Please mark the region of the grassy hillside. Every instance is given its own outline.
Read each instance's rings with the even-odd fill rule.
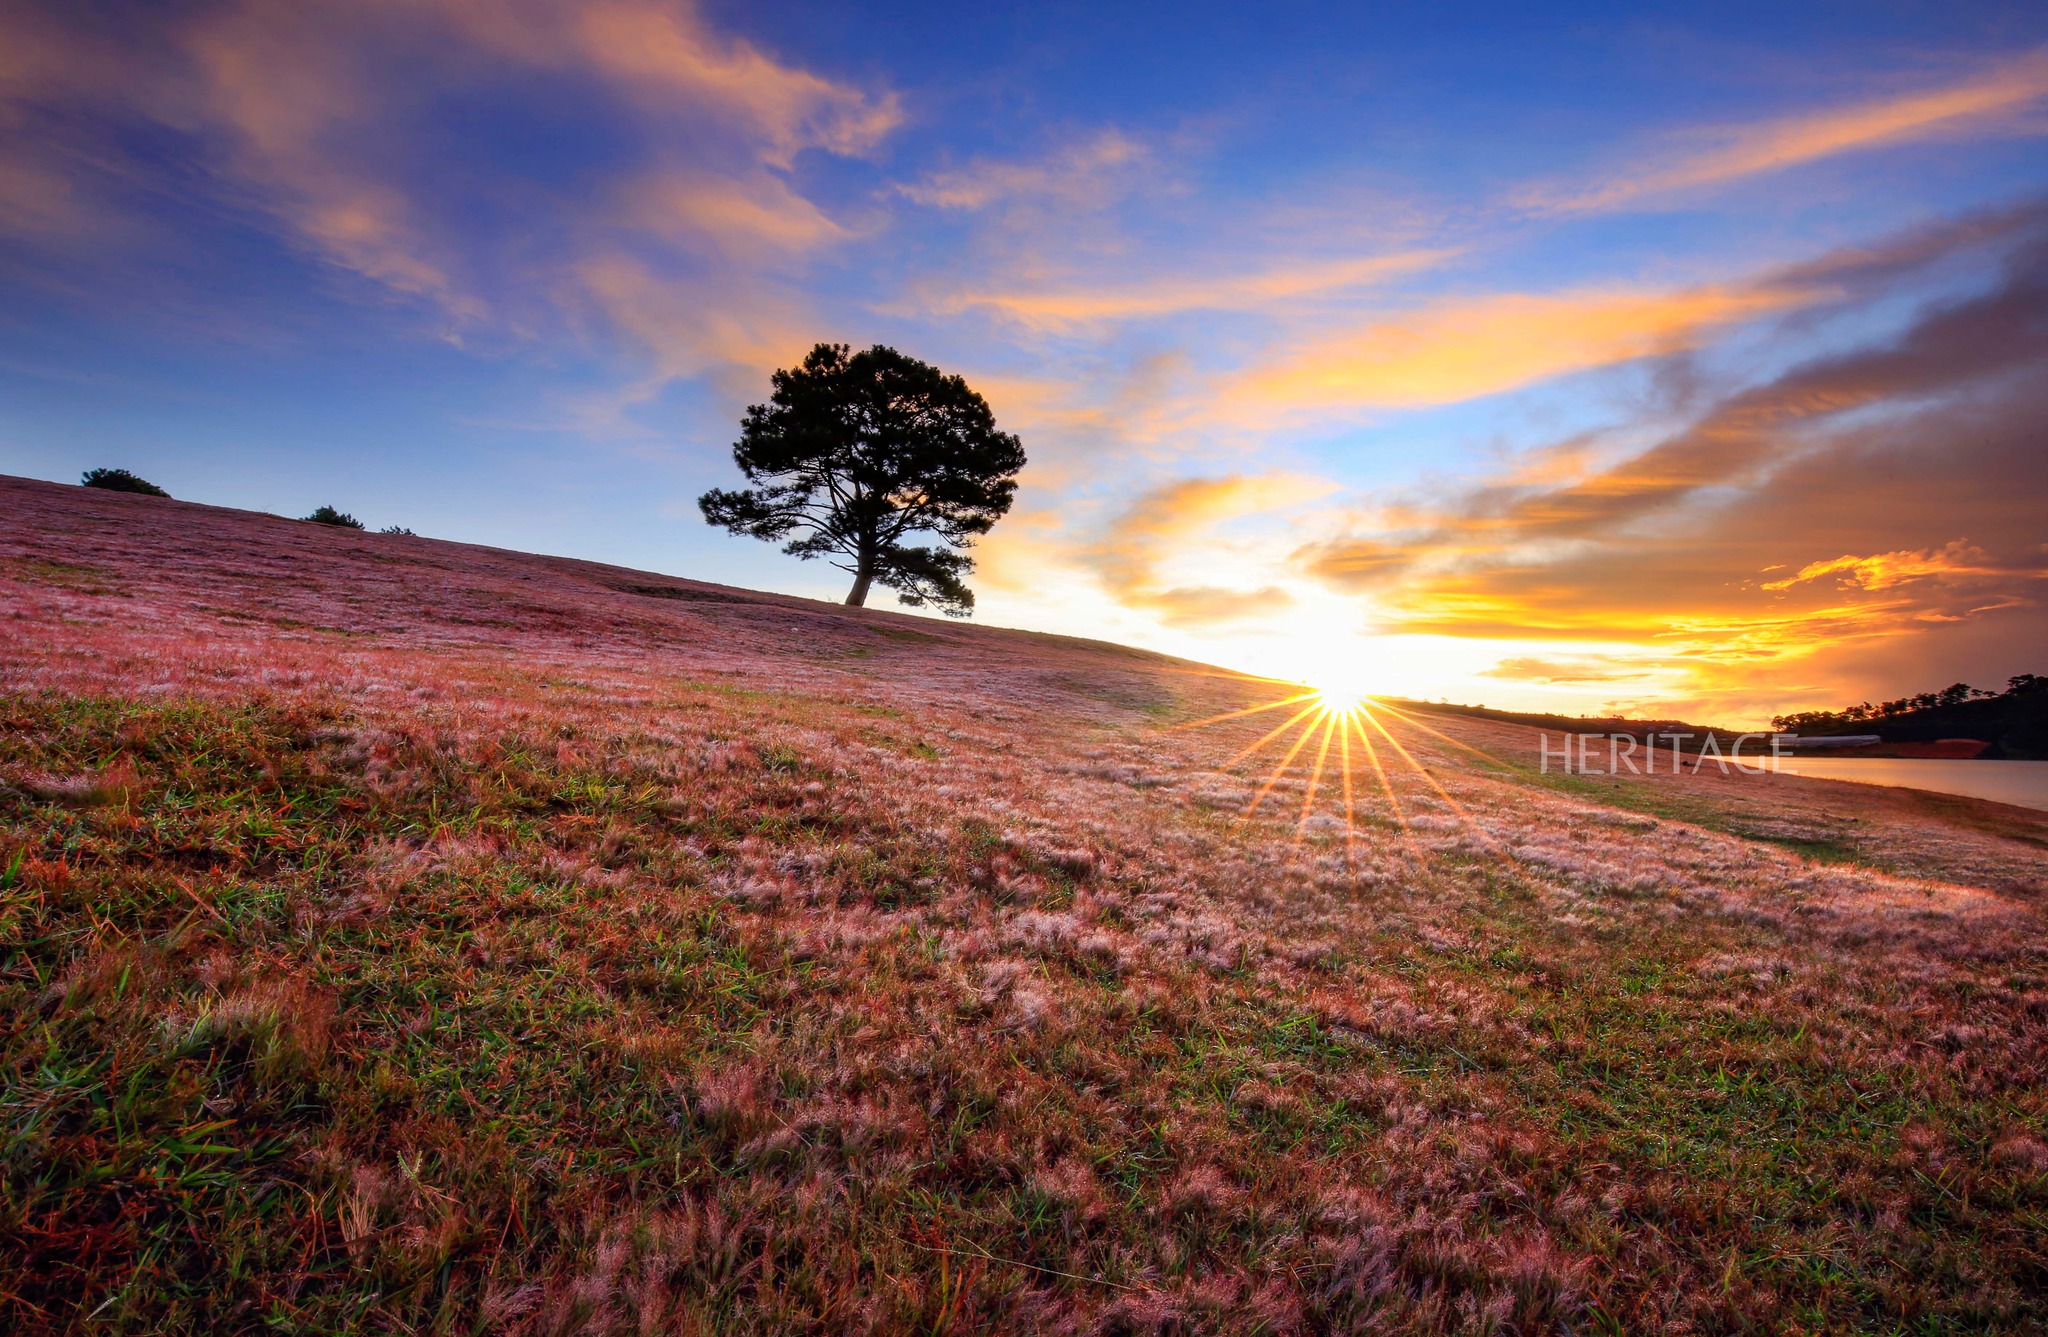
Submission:
[[[1381,712],[1373,743],[1251,748],[1288,710],[1179,727],[1278,699],[1280,687],[1123,648],[836,607],[597,566],[10,479],[0,488],[0,1111],[0,1330],[603,1333],[2039,1330],[2048,1323],[2048,818],[1996,805],[1783,777],[1538,775],[1533,731],[1500,721]]]

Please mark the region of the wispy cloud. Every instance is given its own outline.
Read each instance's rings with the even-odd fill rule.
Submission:
[[[509,5],[499,0],[447,0],[474,38],[540,65],[576,58],[632,89],[649,112],[662,117],[692,111],[717,117],[758,139],[765,161],[786,168],[798,152],[811,147],[850,156],[871,150],[902,121],[901,105],[893,92],[875,93],[775,60],[744,41],[714,33],[692,5],[645,0],[616,0],[584,5],[537,4]],[[507,23],[508,12],[516,12],[520,22]]]
[[[916,203],[945,210],[974,211],[1020,200],[1039,210],[1054,207],[1069,210],[1100,207],[1126,190],[1139,170],[1152,161],[1151,151],[1141,141],[1119,130],[1107,129],[1036,159],[975,158],[962,167],[933,172],[896,188],[900,194]]]
[[[1646,681],[1659,670],[1673,665],[1671,660],[1629,661],[1586,657],[1558,659],[1535,656],[1517,656],[1504,659],[1490,669],[1482,671],[1478,676],[1518,682],[1533,682],[1545,684],[1578,684]]]
[[[852,234],[779,176],[764,172],[737,177],[682,168],[651,173],[626,183],[620,190],[619,221],[648,235],[691,248],[702,247],[721,255],[759,261],[781,256],[801,256],[846,239]]]
[[[589,424],[618,428],[625,409],[655,396],[668,382],[710,374],[728,383],[721,386],[736,398],[754,392],[770,370],[793,361],[821,334],[820,325],[803,298],[739,275],[722,288],[713,277],[672,277],[633,255],[615,251],[590,255],[578,261],[572,275],[583,297],[621,337],[641,351],[646,366],[642,374],[597,404],[584,406]]]
[[[1883,591],[1911,581],[1934,577],[1950,578],[2004,574],[1982,550],[1959,538],[1938,549],[1901,550],[1860,557],[1851,554],[1807,564],[1790,577],[1761,584],[1763,591],[1780,591],[1833,575],[1844,585],[1870,591]]]
[[[178,34],[199,73],[204,111],[226,131],[234,170],[307,241],[336,262],[400,292],[433,297],[460,317],[477,317],[484,302],[455,278],[461,250],[474,242],[436,225],[451,203],[400,147],[414,130],[415,97],[392,82],[399,60],[445,64],[445,83],[474,79],[479,56],[535,71],[575,71],[597,78],[649,148],[685,127],[694,157],[627,181],[614,225],[642,228],[652,239],[705,241],[724,252],[803,249],[835,236],[836,226],[775,173],[806,148],[848,155],[872,148],[901,118],[894,95],[870,93],[779,63],[742,41],[714,35],[691,6],[640,0],[578,5],[492,0],[429,0],[425,3],[242,5],[219,11]],[[552,201],[574,233],[588,233],[590,220],[565,201]]]
[[[1509,293],[1445,299],[1404,313],[1374,316],[1361,323],[1307,337],[1232,379],[1220,397],[1241,410],[1294,414],[1350,408],[1407,407],[1451,403],[1505,391],[1562,374],[1682,351],[1730,324],[1809,300],[1806,290],[1779,285],[1730,285],[1668,290],[1597,288],[1545,294]]]
[[[1457,255],[1456,248],[1440,247],[1285,265],[1250,273],[1209,275],[1176,273],[1142,283],[1072,285],[1039,289],[965,290],[932,298],[927,305],[942,315],[981,308],[1032,329],[1071,332],[1201,311],[1275,313],[1282,309],[1354,296],[1361,290],[1422,271]]]
[[[1806,363],[1760,384],[1726,393],[1688,426],[1625,458],[1604,464],[1568,451],[1583,466],[1554,477],[1548,468],[1466,483],[1438,502],[1387,508],[1405,527],[1362,531],[1300,549],[1297,560],[1318,580],[1366,599],[1387,630],[1487,639],[1630,643],[1686,652],[1708,682],[1790,657],[1846,653],[1849,647],[2039,607],[2048,576],[2035,500],[2048,489],[2048,463],[2031,442],[2048,408],[2048,215],[2036,210],[2032,235],[2016,234],[2001,280],[1987,291],[1924,311],[1897,337]],[[2048,653],[2039,621],[2001,625]],[[1979,229],[1957,227],[1956,246],[1974,245]]]
[[[0,145],[0,235],[34,238],[46,242],[75,237],[79,230],[93,228],[98,220],[80,196],[71,177],[23,145]]]
[[[1517,201],[1527,208],[1560,213],[1591,212],[1626,207],[1642,201],[1783,170],[1847,153],[1956,136],[2048,131],[2048,122],[2039,114],[2048,95],[2048,52],[2034,51],[1945,85],[1743,125],[1700,131],[1588,184],[1547,183],[1525,189]]]
[[[646,370],[623,392],[628,400],[647,396],[663,379],[741,365],[756,374],[799,352],[816,324],[791,263],[846,240],[851,233],[794,185],[801,154],[860,155],[877,147],[903,116],[895,93],[830,79],[713,29],[687,0],[311,0],[286,6],[250,1],[145,14],[113,36],[86,23],[38,20],[0,62],[0,121],[36,116],[135,125],[188,138],[198,167],[154,189],[204,195],[207,211],[258,223],[354,284],[350,292],[424,312],[452,336],[529,334],[548,325],[581,334],[594,324],[642,352]],[[452,94],[489,100],[512,86],[530,108],[568,109],[603,136],[606,154],[587,166],[451,155],[436,101]],[[87,204],[67,189],[78,169],[0,148],[0,230],[77,233]],[[71,154],[76,161],[116,161],[123,150],[103,137]],[[155,169],[139,159],[122,168],[139,177]]]
[[[1299,475],[1274,473],[1180,480],[1148,490],[1118,515],[1082,556],[1114,599],[1125,606],[1151,611],[1167,626],[1186,626],[1231,621],[1282,611],[1293,602],[1291,594],[1275,584],[1248,589],[1178,581],[1168,572],[1187,568],[1187,546],[1226,521],[1292,506],[1330,494],[1331,484]]]

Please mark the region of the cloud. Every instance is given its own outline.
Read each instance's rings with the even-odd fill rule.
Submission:
[[[1536,491],[1514,502],[1496,522],[1522,536],[1574,537],[1612,528],[1645,513],[1683,503],[1705,489],[1753,484],[1789,451],[1799,449],[1802,430],[1876,405],[1904,405],[1953,392],[1998,374],[2037,364],[2048,349],[2048,322],[2043,321],[2044,274],[2038,249],[2021,258],[2004,283],[1990,293],[1924,314],[1896,342],[1806,364],[1762,386],[1729,396],[1690,428],[1629,459],[1568,486]]]
[[[1114,598],[1125,606],[1152,611],[1166,624],[1182,626],[1232,620],[1280,610],[1292,603],[1292,596],[1275,585],[1243,590],[1162,581],[1161,569],[1177,559],[1185,561],[1187,543],[1226,521],[1286,507],[1329,494],[1329,484],[1297,475],[1276,473],[1177,480],[1144,493],[1112,521],[1107,530],[1082,556]]]
[[[593,423],[614,425],[621,406],[649,399],[667,382],[716,372],[731,379],[724,388],[733,394],[758,393],[758,384],[768,371],[793,363],[817,337],[815,325],[801,299],[739,283],[721,291],[712,279],[671,279],[629,254],[603,253],[578,261],[573,277],[610,327],[644,350],[650,361],[645,375],[627,387],[592,419]]]
[[[93,142],[88,128],[107,103],[128,95],[124,90],[148,85],[148,77],[123,50],[99,32],[65,25],[53,15],[0,0],[0,236],[28,240],[49,251],[75,251],[90,243],[105,244],[126,231],[112,215],[107,197],[121,175],[118,165]]]
[[[684,169],[654,173],[626,184],[621,191],[621,221],[650,235],[724,255],[759,261],[777,257],[803,255],[848,238],[850,233],[779,177],[765,173],[736,178]]]
[[[914,182],[897,186],[898,193],[916,203],[943,210],[976,211],[1015,201],[1070,210],[1098,208],[1120,195],[1152,157],[1143,143],[1113,128],[1035,160],[974,159],[961,168],[931,173]]]
[[[2037,212],[2031,231],[2019,231],[1998,280],[1983,292],[1923,309],[1898,336],[1797,366],[1761,384],[1726,392],[1687,426],[1620,460],[1556,477],[1547,469],[1475,481],[1436,499],[1383,508],[1405,528],[1361,531],[1298,550],[1299,568],[1330,587],[1366,598],[1384,630],[1475,638],[1630,643],[1688,655],[1706,684],[1734,681],[1781,661],[1867,654],[1869,646],[1998,618],[2013,657],[2048,655],[2048,621],[2038,616],[2048,571],[2037,509],[2048,488],[2048,456],[2038,446],[2048,407],[2048,221]],[[1896,301],[1895,290],[1865,293],[1870,301]],[[1956,228],[1958,248],[1983,234]]]
[[[1652,678],[1657,664],[1634,664],[1606,659],[1575,658],[1563,660],[1523,656],[1504,659],[1490,669],[1481,672],[1476,676],[1514,681],[1548,684],[1574,684],[1640,681]]]
[[[965,290],[931,299],[926,305],[941,315],[982,308],[1036,331],[1068,332],[1200,311],[1269,312],[1277,308],[1328,300],[1421,271],[1458,253],[1455,248],[1433,248],[1278,267],[1258,272],[1205,277],[1178,273],[1141,284],[1100,284],[1038,289]]]
[[[444,87],[518,76],[514,70],[479,73],[479,55],[541,72],[568,72],[596,78],[634,134],[652,146],[683,130],[695,160],[628,179],[614,225],[642,229],[654,239],[701,241],[727,254],[806,249],[838,236],[838,228],[770,169],[785,168],[805,148],[850,155],[872,148],[901,118],[894,94],[873,94],[776,62],[747,43],[712,34],[691,6],[632,0],[580,5],[513,0],[374,0],[369,4],[234,5],[184,31],[181,41],[200,71],[205,109],[230,137],[233,166],[302,236],[331,259],[399,292],[432,297],[460,318],[480,317],[483,302],[458,288],[455,259],[468,242],[429,220],[453,205],[398,148],[412,130],[421,94],[393,83],[396,69],[436,64]],[[590,221],[565,200],[569,216],[558,221],[586,231]]]
[[[79,195],[72,179],[59,168],[17,142],[0,145],[0,235],[34,238],[45,241],[57,241],[74,236],[79,229],[95,226],[95,216]]]
[[[1786,285],[1729,285],[1673,290],[1589,289],[1550,294],[1492,294],[1444,300],[1403,315],[1379,317],[1353,328],[1324,333],[1240,374],[1222,393],[1234,407],[1289,411],[1366,407],[1413,407],[1452,403],[1509,390],[1564,373],[1680,352],[1735,322],[1812,300],[1812,290]]]
[[[1780,171],[1845,153],[1969,134],[2042,131],[2044,124],[2035,114],[2048,94],[2048,52],[2036,50],[1945,86],[1697,134],[1711,146],[1636,163],[1588,186],[1543,185],[1523,192],[1519,204],[1547,212],[1591,212],[1625,207],[1646,198],[1717,185],[1765,173]]]
[[[479,320],[487,309],[481,298],[460,289],[447,264],[447,248],[431,242],[409,189],[368,147],[388,105],[361,33],[334,5],[311,3],[288,10],[254,4],[230,5],[208,13],[167,36],[194,76],[185,105],[147,110],[196,122],[220,146],[217,162],[235,177],[244,195],[282,221],[296,240],[331,262],[401,295],[431,300],[458,320]]]
[[[592,68],[632,88],[651,112],[662,116],[701,111],[726,119],[761,142],[765,161],[786,168],[797,153],[810,147],[850,157],[874,149],[903,119],[895,93],[874,94],[777,61],[743,41],[713,34],[692,6],[637,0],[614,0],[610,3],[510,5],[492,0],[452,0],[473,36],[540,65],[578,56]],[[516,11],[526,22],[509,26],[504,20]]]
[[[1111,588],[1121,590],[1146,585],[1163,548],[1169,543],[1206,530],[1220,522],[1309,500],[1329,493],[1328,484],[1288,473],[1183,479],[1151,489],[1140,496],[1114,520],[1109,533],[1095,550],[1095,564]]]
[[[1900,550],[1863,557],[1844,555],[1830,560],[1811,562],[1791,577],[1762,584],[1762,590],[1779,591],[1833,574],[1845,585],[1873,591],[1887,590],[1908,581],[1932,577],[1982,576],[1997,573],[1981,550],[1958,538],[1943,548],[1917,551]]]
[[[655,376],[747,365],[801,346],[787,334],[806,308],[791,263],[844,241],[850,233],[798,190],[792,170],[804,152],[849,155],[871,152],[902,119],[897,97],[794,66],[710,27],[694,4],[673,0],[307,0],[289,5],[233,0],[213,6],[148,10],[117,30],[77,21],[37,21],[34,40],[0,55],[0,123],[27,116],[98,128],[95,138],[64,146],[62,182],[87,181],[86,162],[135,177],[138,197],[186,199],[211,222],[227,217],[262,226],[352,282],[343,291],[421,313],[451,339],[557,330],[583,336],[594,323],[642,346]],[[0,230],[74,232],[85,203],[50,180],[50,158],[23,158],[12,141],[0,151]],[[563,129],[584,154],[504,153],[497,138],[522,133],[520,117]],[[190,151],[176,166],[128,152],[121,135],[140,141],[174,133]]]
[[[1072,559],[1071,547],[1059,537],[1067,518],[1057,509],[1028,509],[1028,500],[1033,490],[1029,485],[1023,490],[1024,501],[996,529],[976,540],[973,549],[976,587],[1020,594],[1039,594],[1060,583],[1062,568]]]
[[[1275,584],[1246,590],[1207,586],[1177,587],[1126,593],[1123,603],[1153,612],[1164,625],[1175,627],[1205,626],[1269,616],[1293,606],[1294,596],[1287,590]]]

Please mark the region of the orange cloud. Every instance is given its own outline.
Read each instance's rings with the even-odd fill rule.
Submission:
[[[968,291],[940,298],[930,305],[941,313],[983,308],[1030,328],[1063,331],[1198,311],[1257,311],[1314,299],[1326,299],[1424,269],[1458,253],[1452,248],[1436,248],[1278,268],[1256,273],[1203,278],[1175,276],[1140,285],[1095,285],[1042,290]]]
[[[1712,132],[1706,137],[1719,140],[1715,147],[1679,156],[1676,161],[1640,163],[1586,188],[1538,187],[1524,193],[1520,203],[1553,212],[1586,212],[1620,207],[1644,197],[1709,186],[1785,169],[1849,152],[1923,141],[1950,135],[2042,128],[2027,118],[2048,94],[2048,52],[2036,51],[1949,86]]]
[[[1548,684],[1571,684],[1640,681],[1652,678],[1658,670],[1672,667],[1673,660],[1655,660],[1592,658],[1549,659],[1528,656],[1504,658],[1492,668],[1481,672],[1476,676]]]
[[[986,396],[1001,420],[1033,442],[1029,476],[1035,486],[1053,488],[1081,484],[1100,478],[1106,456],[1148,456],[1165,464],[1183,459],[1183,441],[1173,436],[1168,418],[1179,407],[1189,369],[1185,356],[1177,352],[1162,352],[1109,368],[1095,367],[1064,375],[1021,376],[997,371],[969,372],[970,381]]]
[[[735,379],[727,388],[739,393],[758,393],[759,380],[773,369],[793,363],[820,336],[800,301],[765,290],[731,291],[708,288],[703,280],[669,280],[631,256],[607,252],[578,261],[573,275],[612,326],[645,348],[653,361],[647,377],[624,393],[626,403],[652,396],[665,381],[724,370]]]
[[[657,135],[686,125],[703,159],[627,188],[620,222],[666,240],[700,241],[727,254],[801,250],[836,237],[838,227],[766,168],[786,166],[805,148],[845,154],[868,150],[901,119],[894,94],[877,95],[781,64],[744,42],[712,34],[691,5],[640,0],[574,5],[523,0],[372,0],[346,4],[310,0],[288,7],[249,3],[214,11],[177,34],[199,75],[201,114],[226,130],[236,171],[302,239],[332,261],[398,292],[430,298],[461,320],[482,316],[483,304],[456,278],[463,248],[441,234],[405,184],[402,120],[410,101],[386,75],[392,52],[407,51],[456,61],[473,51],[535,69],[580,69],[595,75]]]
[[[1015,593],[1042,593],[1057,570],[1072,556],[1070,548],[1058,539],[1065,517],[1054,509],[1027,510],[1020,506],[1001,525],[975,542],[973,550],[977,586]]]
[[[767,172],[739,178],[684,170],[656,174],[631,183],[621,192],[623,221],[648,233],[689,245],[700,244],[721,254],[753,258],[806,253],[851,235],[779,177]]]
[[[1906,581],[1938,576],[1986,575],[1995,572],[1984,552],[1959,539],[1938,550],[1896,551],[1864,557],[1849,555],[1808,564],[1791,577],[1761,585],[1764,590],[1781,591],[1831,574],[1839,576],[1843,582],[1871,592],[1889,589]]]
[[[330,260],[399,293],[432,299],[457,318],[473,319],[484,314],[481,301],[459,289],[418,223],[411,199],[386,173],[353,163],[339,141],[371,119],[382,100],[354,42],[337,30],[338,10],[311,3],[293,12],[246,4],[217,11],[184,31],[179,38],[200,79],[199,113],[227,131],[235,170],[302,241]]]
[[[1528,470],[1514,464],[1431,504],[1381,507],[1376,516],[1400,522],[1301,548],[1298,567],[1332,589],[1360,596],[1385,632],[1509,640],[1654,647],[1689,664],[1701,698],[1734,703],[1765,664],[1830,663],[1843,680],[1867,682],[1876,642],[1889,658],[1918,654],[1928,680],[1951,680],[1985,661],[2024,665],[2048,653],[2048,624],[2039,617],[2048,571],[2038,512],[2048,473],[2038,442],[2048,391],[2048,206],[2003,232],[1957,227],[1948,254],[2001,238],[2010,247],[2002,282],[1985,292],[1922,312],[1897,338],[1814,361],[1722,398],[1684,429],[1603,468],[1571,441]],[[1561,683],[1592,664],[1583,657],[1504,663],[1494,674]],[[1949,651],[1911,651],[1913,642],[1935,639]],[[1931,264],[1942,248],[1915,243]]]
[[[537,68],[583,66],[633,94],[651,115],[711,116],[756,141],[765,160],[785,167],[796,153],[811,147],[846,156],[871,150],[902,121],[900,102],[892,92],[872,93],[777,61],[746,42],[713,33],[693,4],[664,0],[599,0],[595,3],[561,3],[557,0],[432,0],[451,23],[473,44]]]
[[[1444,301],[1403,316],[1387,318],[1317,338],[1243,374],[1224,391],[1225,400],[1245,408],[1409,407],[1451,403],[1509,390],[1564,373],[1681,351],[1728,324],[1812,299],[1809,290],[1782,286],[1710,286],[1668,292],[1600,289],[1553,294],[1502,294]]]
[[[1153,611],[1165,624],[1182,626],[1240,619],[1285,608],[1293,597],[1277,586],[1243,589],[1168,584],[1160,579],[1160,570],[1192,540],[1224,521],[1284,507],[1326,495],[1332,489],[1321,481],[1287,473],[1180,480],[1146,492],[1112,522],[1106,535],[1083,554],[1114,598],[1126,606]]]

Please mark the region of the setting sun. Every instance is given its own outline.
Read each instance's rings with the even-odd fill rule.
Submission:
[[[1332,715],[1349,715],[1358,711],[1369,699],[1365,692],[1352,685],[1333,683],[1314,686],[1316,706],[1321,713]]]

